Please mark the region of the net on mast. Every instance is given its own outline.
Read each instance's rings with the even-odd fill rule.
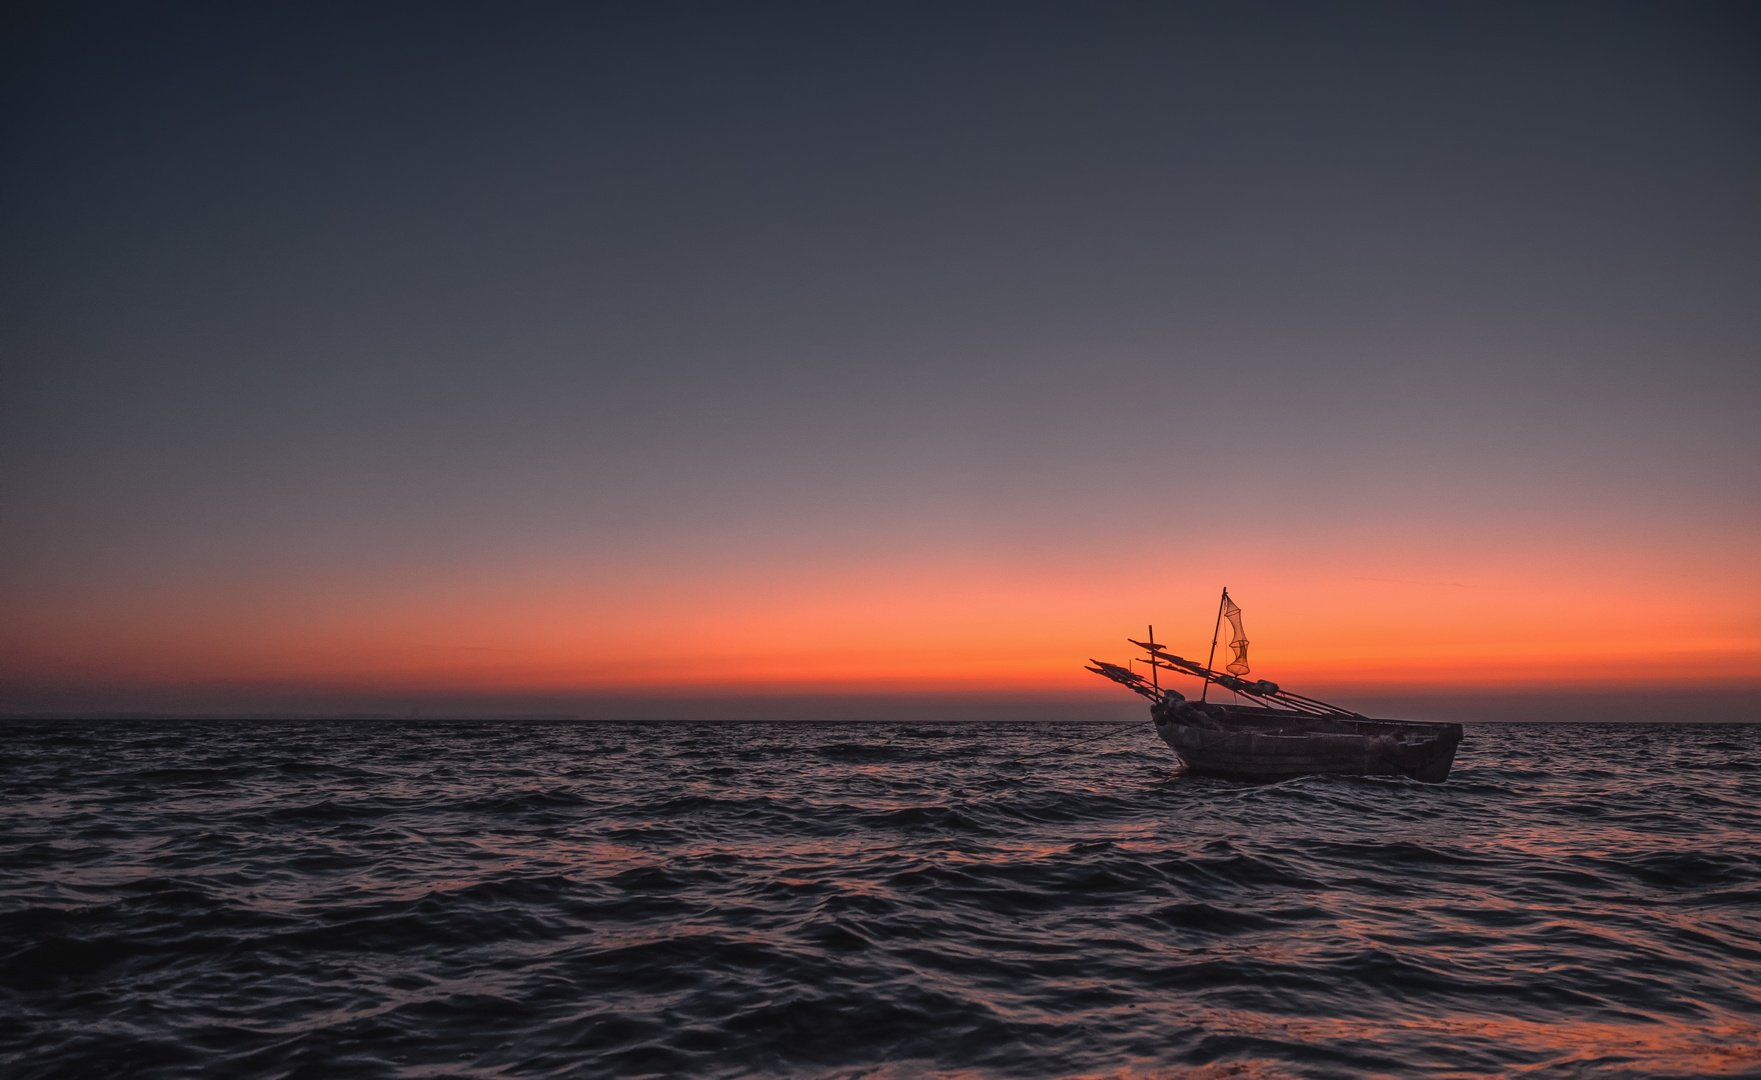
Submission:
[[[1226,667],[1227,671],[1238,676],[1246,674],[1251,670],[1247,657],[1248,641],[1243,628],[1240,608],[1229,598],[1225,589],[1222,602],[1222,615],[1231,623],[1232,633],[1228,646],[1234,653],[1234,658]]]

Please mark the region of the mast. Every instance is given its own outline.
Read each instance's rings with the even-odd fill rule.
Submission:
[[[1206,663],[1207,673],[1201,695],[1201,704],[1205,702],[1208,695],[1208,687],[1211,680],[1209,672],[1214,663],[1215,651],[1220,633],[1220,624],[1225,603],[1227,599],[1227,588],[1224,587],[1221,595],[1209,658]]]
[[[1159,668],[1160,664],[1156,662],[1156,653],[1154,647],[1153,623],[1148,626],[1149,634],[1148,639],[1151,646],[1150,652],[1152,663],[1152,687],[1156,690],[1159,700]]]

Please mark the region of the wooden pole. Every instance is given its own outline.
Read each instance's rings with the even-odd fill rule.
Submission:
[[[1152,660],[1152,686],[1157,692],[1159,700],[1159,679],[1158,674],[1160,665],[1155,658],[1155,651],[1152,647],[1150,653]],[[1149,634],[1149,642],[1151,646],[1154,646],[1153,624],[1148,626]]]
[[[1201,691],[1201,704],[1205,702],[1208,696],[1208,687],[1211,681],[1209,673],[1214,664],[1215,652],[1220,634],[1220,624],[1223,612],[1223,606],[1227,599],[1227,590],[1225,586],[1221,595],[1209,658],[1206,665],[1207,673],[1203,689]]]

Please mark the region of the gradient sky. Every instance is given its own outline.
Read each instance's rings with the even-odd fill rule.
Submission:
[[[1,55],[7,156],[0,193],[0,709],[356,701],[377,695],[959,691],[1118,695],[1080,667],[1152,622],[1177,651],[1203,654],[1221,584],[1244,606],[1255,672],[1305,690],[1761,684],[1761,17],[1755,4],[300,5],[48,5],[7,16]]]

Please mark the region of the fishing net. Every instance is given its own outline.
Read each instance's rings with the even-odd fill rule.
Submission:
[[[1230,622],[1232,629],[1232,637],[1227,646],[1234,651],[1234,658],[1225,669],[1232,674],[1239,676],[1249,672],[1250,668],[1247,658],[1247,650],[1249,643],[1245,636],[1241,616],[1241,609],[1224,592],[1222,606],[1222,614]]]

